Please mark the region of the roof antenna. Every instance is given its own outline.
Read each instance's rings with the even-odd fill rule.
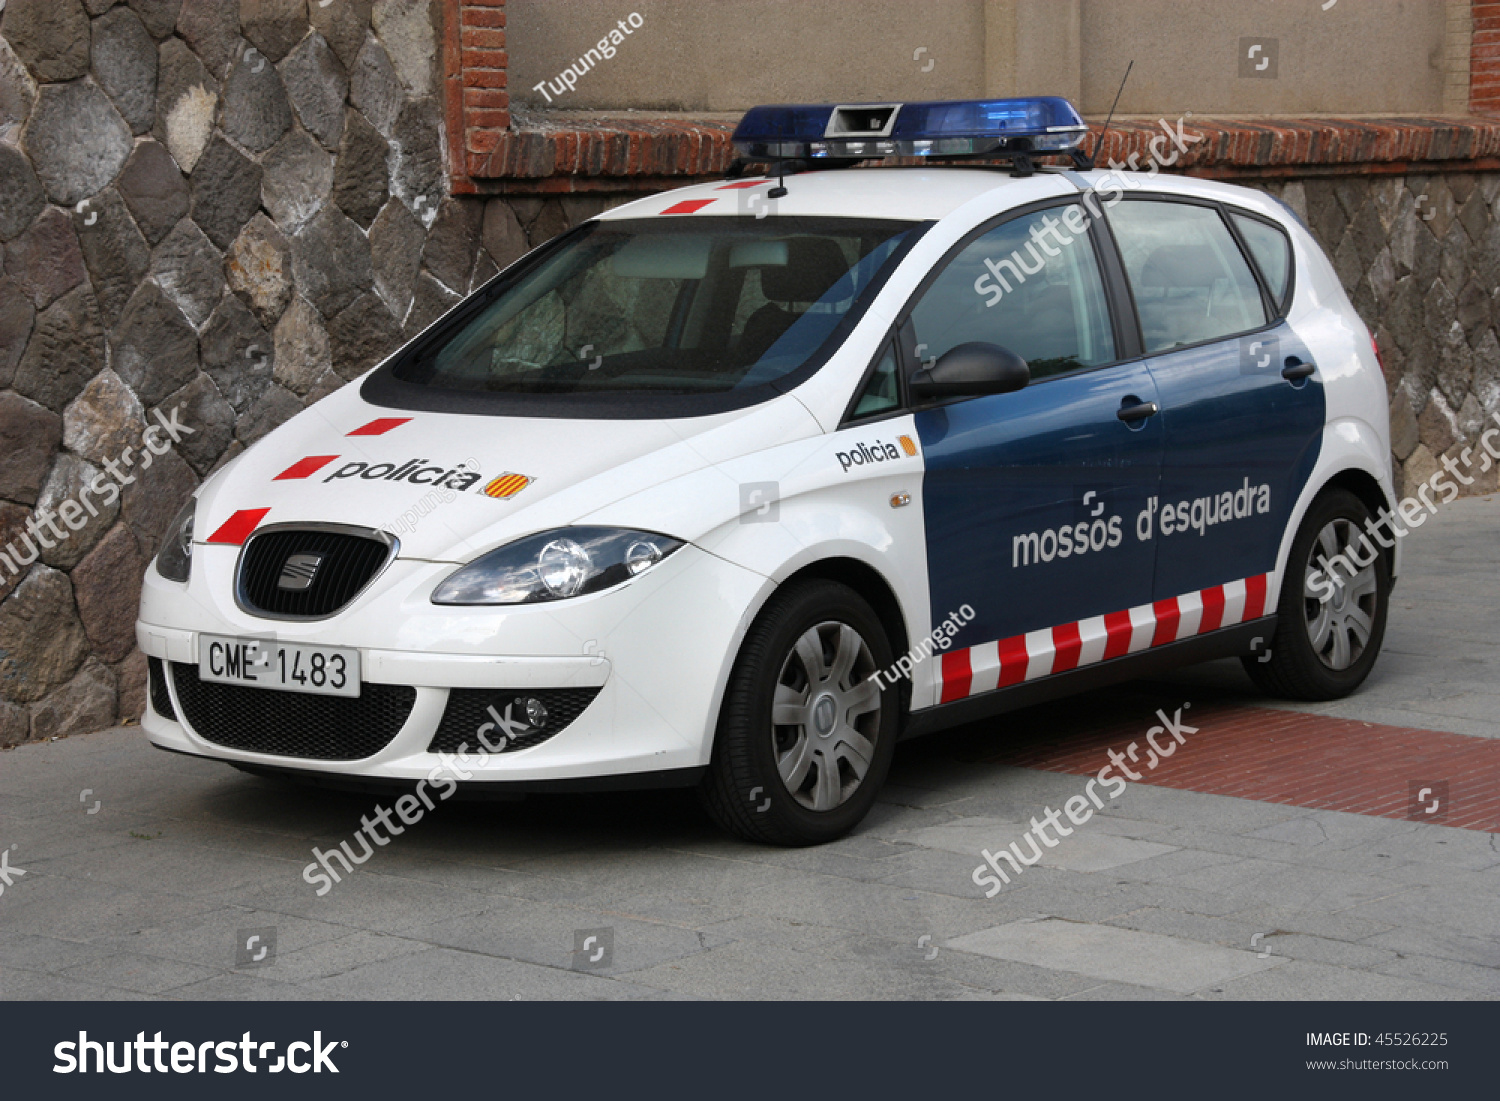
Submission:
[[[777,186],[769,190],[766,194],[767,199],[774,200],[786,196],[788,192],[784,184],[785,156],[780,154],[776,163],[776,167],[778,175],[778,182]],[[782,134],[783,144],[785,144],[786,135]]]
[[[1103,148],[1103,143],[1109,129],[1115,111],[1133,65],[1133,58],[1129,63],[1109,112],[1104,126],[1096,142],[1092,159],[1096,161]]]

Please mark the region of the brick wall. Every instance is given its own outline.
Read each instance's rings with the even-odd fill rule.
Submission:
[[[1500,3],[1495,0],[1474,0],[1472,7],[1472,36],[1470,58],[1470,110],[1477,114],[1500,115]]]
[[[476,189],[470,179],[483,164],[482,158],[494,151],[509,131],[512,123],[507,85],[507,61],[504,0],[443,0],[445,106],[447,115],[449,160],[454,194],[473,193]]]

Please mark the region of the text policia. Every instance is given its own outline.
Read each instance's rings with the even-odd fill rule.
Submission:
[[[1135,537],[1142,542],[1152,539],[1157,530],[1164,537],[1193,530],[1202,537],[1210,527],[1270,512],[1270,488],[1267,483],[1252,487],[1247,476],[1239,488],[1160,506],[1158,497],[1151,496],[1136,518]],[[1089,518],[1053,529],[1025,533],[1012,537],[1013,568],[1118,547],[1123,540],[1122,521],[1119,515],[1103,516],[1104,505],[1101,500]],[[1095,492],[1085,493],[1083,503],[1086,508]]]

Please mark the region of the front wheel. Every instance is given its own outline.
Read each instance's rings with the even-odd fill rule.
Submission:
[[[774,596],[749,631],[732,671],[721,712],[711,762],[699,792],[709,814],[726,830],[752,841],[792,846],[818,844],[836,839],[858,824],[871,808],[888,772],[898,728],[899,692],[888,677],[874,677],[892,666],[891,648],[877,615],[856,592],[837,582],[820,580],[794,584]]]
[[[1336,488],[1320,496],[1309,509],[1292,547],[1278,605],[1278,627],[1267,651],[1240,659],[1254,682],[1268,694],[1296,699],[1325,700],[1346,696],[1365,680],[1378,656],[1385,628],[1391,582],[1388,557],[1366,526],[1372,515],[1368,507],[1350,492]]]

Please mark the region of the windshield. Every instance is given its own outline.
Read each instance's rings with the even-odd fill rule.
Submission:
[[[515,279],[501,281],[491,298],[395,366],[395,379],[424,387],[505,395],[687,395],[728,394],[779,381],[805,365],[820,362],[845,334],[836,331],[860,309],[917,223],[845,218],[707,218],[693,222],[659,218],[588,223]]]

